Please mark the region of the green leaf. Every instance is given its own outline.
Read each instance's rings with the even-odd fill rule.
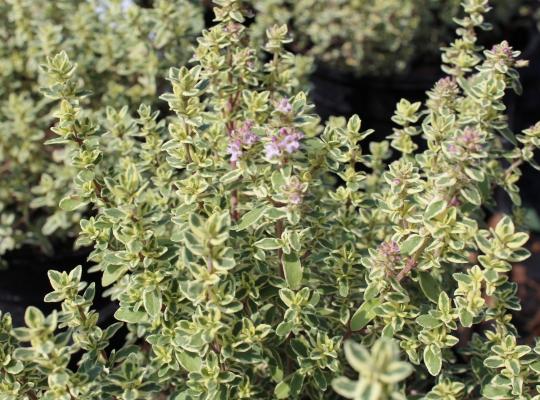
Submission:
[[[112,265],[108,264],[105,268],[103,272],[102,279],[102,286],[108,286],[115,282],[126,273],[128,269],[127,265]]]
[[[476,187],[470,185],[460,190],[460,192],[464,198],[472,204],[477,206],[481,205],[482,201],[480,193]]]
[[[281,246],[281,242],[279,239],[273,238],[264,238],[254,243],[255,246],[264,250],[274,250],[279,249],[283,246]]]
[[[233,10],[229,12],[229,16],[234,20],[239,23],[243,23],[244,22],[244,18],[243,14],[239,11],[235,10]]]
[[[423,237],[417,234],[413,234],[408,237],[401,245],[400,250],[403,255],[411,255],[415,253],[416,251],[422,247],[424,241]]]
[[[472,179],[478,182],[483,182],[485,178],[484,172],[480,169],[474,168],[465,168],[465,173]]]
[[[289,384],[284,381],[281,381],[275,388],[274,393],[277,399],[287,399],[289,396],[290,392],[290,388]]]
[[[364,388],[361,399],[370,400],[380,400],[382,397],[382,384],[379,382],[375,381],[368,384],[370,385],[365,385]]]
[[[300,394],[301,391],[303,386],[304,380],[304,375],[300,371],[296,371],[292,376],[292,378],[290,382],[290,394],[295,397]]]
[[[355,398],[357,386],[357,382],[352,381],[345,377],[335,378],[332,382],[332,387],[335,392],[339,395],[345,397],[343,398],[351,399]]]
[[[424,328],[431,329],[435,328],[441,325],[442,323],[441,321],[427,314],[419,316],[416,320],[416,322]]]
[[[301,265],[300,261],[296,253],[291,253],[289,254],[284,254],[283,257],[284,270],[285,278],[287,282],[289,287],[294,290],[298,289],[301,285],[303,274],[303,269]]]
[[[292,339],[290,342],[291,347],[296,354],[302,357],[308,357],[309,353],[308,354],[308,349],[307,347],[302,340],[298,339]]]
[[[50,139],[44,142],[45,145],[50,145],[63,144],[70,143],[70,141],[69,140],[62,137],[55,137],[57,138]]]
[[[324,391],[327,389],[327,385],[328,385],[326,378],[324,374],[320,369],[316,368],[313,374],[313,379],[318,388]]]
[[[24,320],[26,325],[30,328],[38,328],[42,327],[45,321],[45,318],[43,314],[37,307],[33,306],[29,306],[26,310],[24,316]]]
[[[352,132],[355,133],[359,131],[361,126],[361,121],[358,115],[354,114],[349,120],[347,124],[347,129]]]
[[[132,311],[121,307],[116,311],[114,315],[117,320],[129,323],[134,323],[132,324],[138,323],[145,320],[146,315],[147,314],[141,311]]]
[[[506,125],[504,128],[502,128],[498,129],[499,133],[505,138],[512,144],[517,147],[518,143],[514,134]]]
[[[344,349],[345,355],[348,362],[355,371],[360,372],[370,367],[371,360],[370,355],[368,351],[364,345],[356,343],[350,340],[345,342]]]
[[[482,390],[482,395],[488,399],[501,400],[511,398],[510,393],[510,386],[497,386],[493,384],[489,384]]]
[[[185,351],[175,352],[177,359],[180,364],[186,371],[191,372],[196,372],[200,370],[202,363],[201,359],[198,355]]]
[[[424,350],[423,356],[424,362],[429,372],[433,376],[437,376],[440,372],[442,365],[442,356],[441,349],[437,346],[432,344],[432,345],[427,346]]]
[[[53,288],[53,289],[58,291],[62,290],[63,285],[62,284],[62,275],[59,271],[53,270],[49,270],[47,273],[50,283]]]
[[[505,363],[505,361],[501,358],[497,356],[493,356],[486,358],[484,361],[484,365],[489,368],[495,369],[503,367]]]
[[[13,357],[18,360],[27,361],[31,361],[35,360],[38,356],[38,351],[32,348],[28,348],[20,347],[16,349],[15,349],[13,353]]]
[[[413,368],[409,363],[405,362],[398,361],[394,361],[389,364],[384,372],[380,377],[381,381],[391,384],[400,382],[409,376],[413,372]]]
[[[434,303],[438,303],[439,296],[442,290],[438,281],[428,272],[424,271],[421,271],[418,273],[420,286],[422,291],[427,298]]]
[[[424,218],[425,220],[429,220],[434,218],[442,213],[446,209],[447,205],[446,201],[444,200],[435,200],[430,203],[427,208],[424,214]]]
[[[12,360],[12,361],[6,369],[6,373],[7,372],[14,375],[18,374],[23,371],[24,367],[23,363],[22,362],[18,360],[16,361]]]
[[[277,326],[276,330],[276,334],[281,337],[285,336],[289,334],[293,327],[292,323],[287,321],[283,321]]]
[[[60,302],[64,300],[64,295],[63,297],[62,293],[54,291],[55,292],[51,292],[45,295],[44,300],[44,302]]]
[[[237,231],[240,231],[246,229],[256,223],[265,213],[266,208],[264,207],[260,207],[252,210],[248,212],[243,216],[239,222],[239,223],[236,228]]]
[[[156,289],[148,289],[144,291],[143,297],[143,301],[144,307],[148,314],[154,318],[158,315],[161,310],[162,304],[162,297],[160,292]]]
[[[220,182],[226,185],[230,184],[238,180],[242,177],[242,173],[243,173],[241,169],[234,169],[226,173],[220,178]]]
[[[523,232],[520,232],[513,234],[510,239],[510,240],[505,243],[506,246],[511,249],[517,249],[526,244],[526,243],[529,239],[529,235],[527,233]]]
[[[538,361],[536,361],[531,364],[530,363],[530,367],[535,373],[540,374],[540,360]]]
[[[365,327],[376,315],[373,310],[380,305],[379,299],[375,298],[364,302],[354,314],[351,319],[350,326],[351,330],[357,331]]]
[[[115,219],[120,219],[125,217],[126,215],[124,212],[117,208],[108,208],[103,211],[105,215]]]
[[[62,210],[67,211],[73,211],[87,204],[87,202],[82,200],[79,196],[75,196],[73,195],[64,198],[60,201],[59,206]]]
[[[281,188],[286,182],[284,177],[280,171],[277,170],[272,173],[271,177],[272,187],[275,191],[280,191]]]
[[[286,288],[284,288],[279,291],[279,295],[281,299],[287,306],[287,307],[291,307],[292,304],[294,300],[295,296],[294,292]]]
[[[464,308],[463,308],[459,310],[459,317],[461,324],[465,327],[471,327],[473,322],[473,314],[468,310]]]

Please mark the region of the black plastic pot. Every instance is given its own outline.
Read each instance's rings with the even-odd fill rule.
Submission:
[[[520,71],[521,80],[523,87],[523,94],[520,96],[515,96],[511,108],[511,117],[510,121],[513,129],[516,133],[528,128],[540,120],[540,34],[536,34],[532,41],[523,53],[523,58],[529,60],[530,66]],[[523,174],[519,184],[525,204],[540,213],[540,172],[527,165],[522,168]],[[535,161],[540,164],[540,154],[536,154]]]
[[[47,313],[60,306],[56,303],[45,303],[42,298],[52,290],[47,275],[49,269],[68,271],[79,265],[83,265],[83,281],[90,282],[99,278],[99,274],[90,274],[86,272],[91,264],[86,261],[90,251],[89,249],[81,249],[74,251],[72,241],[55,244],[54,256],[47,256],[40,252],[36,247],[26,246],[7,254],[3,257],[7,262],[8,267],[0,271],[0,311],[9,312],[12,316],[14,326],[24,326],[24,311],[29,306],[35,306]],[[116,304],[101,296],[102,291],[100,284],[96,281],[96,293],[94,306],[100,314],[100,321],[104,322],[111,320],[116,309]]]
[[[414,68],[408,73],[396,76],[368,77],[358,77],[351,73],[336,71],[324,65],[319,65],[313,75],[312,80],[313,87],[312,96],[318,114],[324,119],[334,115],[349,117],[354,114],[358,114],[362,120],[362,127],[375,129],[375,133],[370,140],[381,140],[392,132],[394,125],[391,120],[397,103],[403,98],[413,101],[425,100],[425,94],[442,75],[439,66],[430,65]]]

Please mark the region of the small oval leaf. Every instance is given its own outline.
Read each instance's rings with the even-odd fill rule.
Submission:
[[[237,231],[240,231],[246,229],[257,222],[264,214],[266,209],[265,207],[260,207],[252,210],[246,213],[241,219],[239,223],[236,228]]]
[[[374,298],[364,302],[354,314],[351,319],[350,327],[354,331],[360,330],[366,326],[376,315],[373,311],[376,307],[380,305],[379,299]]]
[[[410,235],[401,245],[400,248],[400,252],[404,255],[411,255],[417,251],[422,246],[423,242],[423,237],[417,234],[412,234],[414,235]]]
[[[303,274],[303,270],[299,259],[296,253],[290,253],[283,256],[284,271],[285,277],[289,287],[294,290],[299,288],[302,280]]]
[[[432,276],[429,272],[421,271],[418,273],[419,279],[419,283],[422,291],[428,299],[434,303],[438,303],[439,296],[442,290],[438,281],[432,277]]]
[[[87,204],[86,202],[81,199],[77,196],[69,196],[64,198],[60,201],[59,206],[62,210],[67,211],[73,211]]]

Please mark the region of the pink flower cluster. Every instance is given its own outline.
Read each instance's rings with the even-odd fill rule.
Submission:
[[[477,130],[473,128],[468,127],[464,129],[464,130],[462,135],[457,138],[457,141],[466,148],[472,150],[476,151],[481,148],[481,144],[482,138],[480,134]]]
[[[459,93],[459,87],[455,78],[453,77],[447,77],[443,78],[436,82],[434,89],[434,93],[443,98],[451,98],[455,96]]]
[[[396,241],[387,241],[380,244],[377,249],[377,254],[375,260],[375,266],[383,270],[388,274],[392,273],[396,265],[401,262],[400,250],[399,246]]]
[[[514,52],[512,48],[507,41],[504,41],[499,44],[493,46],[491,50],[494,56],[498,61],[499,63],[507,65],[512,65],[514,62]]]
[[[277,104],[276,108],[278,111],[284,114],[288,114],[292,112],[292,105],[289,101],[288,99],[284,98]]]
[[[398,261],[400,257],[400,252],[399,245],[394,241],[387,241],[389,242],[384,242],[379,245],[378,250],[379,254],[383,257],[389,261],[394,262],[394,263]]]
[[[454,155],[461,155],[465,153],[469,154],[472,153],[476,153],[482,150],[483,145],[482,142],[482,137],[480,133],[475,129],[470,127],[464,129],[462,134],[455,138],[455,143],[447,144],[447,148],[450,153]]]
[[[285,128],[281,128],[278,132],[278,134],[273,136],[270,142],[266,144],[265,149],[265,154],[268,159],[279,158],[285,153],[291,154],[299,149],[300,145],[300,140],[304,137],[303,133],[298,131]]]
[[[243,154],[243,149],[248,148],[257,142],[259,138],[252,130],[253,125],[253,121],[247,121],[238,129],[233,130],[230,136],[230,141],[227,150],[231,157],[231,161],[235,162],[238,161]]]
[[[303,199],[304,193],[307,186],[301,182],[298,178],[294,176],[290,180],[290,182],[283,187],[283,191],[286,195],[289,203],[295,205],[301,204]]]

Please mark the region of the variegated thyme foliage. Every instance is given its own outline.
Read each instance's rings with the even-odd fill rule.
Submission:
[[[126,130],[114,164],[106,161],[104,140],[114,128],[107,121],[87,116],[78,88],[77,68],[64,52],[48,59],[45,69],[51,83],[45,95],[57,101],[56,143],[64,143],[78,172],[72,190],[60,203],[67,211],[91,204],[97,214],[81,221],[80,243],[95,246],[91,258],[111,298],[119,302],[115,325],[100,327],[92,303],[95,287],[81,282],[81,267],[67,273],[48,271],[53,289],[44,300],[61,303],[61,310],[46,317],[34,307],[26,311],[26,327],[13,329],[8,315],[2,316],[0,327],[0,399],[176,399],[356,399],[539,399],[540,346],[521,345],[510,312],[520,309],[515,284],[507,279],[513,263],[527,258],[527,234],[520,230],[518,180],[522,163],[530,161],[540,139],[539,125],[514,136],[508,128],[503,97],[510,90],[518,90],[519,54],[504,42],[485,52],[477,46],[476,30],[484,27],[484,16],[489,7],[486,0],[465,0],[465,16],[459,20],[458,38],[444,52],[444,70],[449,75],[434,86],[424,103],[399,102],[393,120],[398,126],[386,141],[370,143],[368,153],[360,146],[371,131],[362,131],[359,117],[333,118],[321,129],[305,94],[298,90],[295,58],[283,48],[289,39],[285,27],[269,28],[263,58],[251,47],[240,0],[215,0],[217,24],[200,37],[192,68],[173,68],[168,72],[173,91],[162,96],[175,115],[166,121],[145,104],[135,112],[109,110],[110,118],[122,120]],[[508,214],[490,229],[485,223],[485,210],[493,205],[496,188],[507,190],[516,207],[514,219]],[[107,346],[122,324],[130,331],[123,347],[113,350]]]
[[[67,213],[56,207],[76,173],[65,151],[44,146],[43,142],[55,136],[50,129],[54,122],[51,103],[43,98],[40,90],[46,83],[39,67],[41,60],[62,50],[68,51],[78,64],[78,77],[84,79],[85,89],[92,92],[92,96],[85,99],[85,113],[101,119],[106,118],[111,144],[116,145],[127,128],[121,125],[122,115],[105,113],[105,106],[109,105],[119,110],[125,105],[134,106],[142,101],[155,103],[158,94],[163,92],[164,78],[169,65],[184,65],[191,55],[191,48],[202,28],[202,9],[197,3],[186,0],[157,0],[149,10],[133,3],[119,0],[57,0],[3,0],[0,4],[0,131],[0,255],[25,243],[39,244],[46,252],[51,247],[50,236],[76,235],[80,213]]]

